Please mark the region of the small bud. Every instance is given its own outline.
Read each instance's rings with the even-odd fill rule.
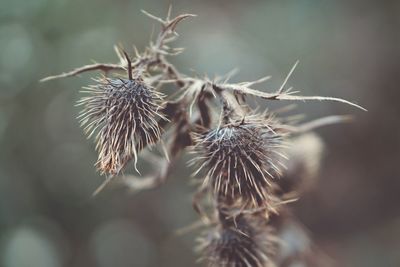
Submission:
[[[83,92],[90,95],[81,99],[77,104],[84,106],[80,116],[81,124],[90,138],[97,131],[96,139],[97,143],[96,148],[99,154],[96,166],[103,173],[114,175],[118,174],[128,161],[133,158],[136,166],[137,158],[137,152],[144,148],[145,146],[154,144],[160,139],[161,131],[158,125],[157,119],[164,118],[160,111],[159,103],[164,96],[139,80],[102,78],[97,80],[98,84],[87,87]]]
[[[244,204],[251,204],[257,207],[264,207],[270,204],[270,198],[268,189],[271,185],[271,180],[280,175],[280,167],[279,157],[283,157],[279,151],[282,146],[282,135],[278,134],[274,129],[272,121],[265,121],[256,117],[250,117],[249,119],[227,124],[195,136],[196,144],[194,150],[198,156],[192,161],[196,162],[200,161],[200,167],[196,173],[203,169],[207,171],[204,183],[210,187],[218,197],[224,197],[234,200],[240,198],[244,199]]]

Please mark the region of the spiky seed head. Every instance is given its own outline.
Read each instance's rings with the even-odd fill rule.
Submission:
[[[206,171],[206,177],[204,183],[211,188],[218,197],[224,197],[235,200],[241,197],[244,201],[244,205],[250,202],[252,206],[259,207],[263,207],[268,206],[271,199],[268,190],[271,184],[272,179],[280,175],[282,164],[280,161],[283,156],[281,152],[283,136],[274,130],[275,126],[274,121],[255,116],[250,116],[246,119],[233,122],[194,136],[195,142],[194,151],[196,156],[192,161],[201,165],[196,173],[203,169]]]
[[[278,239],[271,227],[268,226],[265,220],[261,217],[250,214],[242,214],[234,218],[225,219],[224,222],[219,222],[216,227],[205,232],[198,240],[199,244],[198,251],[202,254],[200,260],[204,260],[208,262],[208,267],[270,267],[275,266],[273,258],[275,256],[278,245]]]
[[[160,104],[164,96],[140,80],[122,79],[113,79],[104,77],[95,80],[97,84],[85,88],[83,92],[89,95],[79,100],[78,105],[83,105],[83,109],[79,117],[82,125],[85,131],[89,137],[96,133],[96,148],[98,152],[98,160],[96,164],[97,168],[103,173],[114,175],[118,174],[128,161],[133,158],[136,169],[137,156],[137,152],[146,146],[155,144],[160,139],[161,131],[157,121],[161,118],[164,118],[160,111]]]

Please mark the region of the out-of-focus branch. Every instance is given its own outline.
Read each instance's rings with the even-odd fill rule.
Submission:
[[[297,125],[280,125],[278,128],[281,130],[286,130],[292,133],[303,133],[311,131],[324,126],[341,123],[351,122],[353,118],[352,116],[348,115],[331,115],[333,116],[328,116],[320,118],[307,122]]]
[[[154,174],[143,177],[138,177],[134,175],[129,175],[123,176],[121,182],[134,192],[153,188],[158,186],[162,184],[167,178],[176,160],[175,156],[171,161],[165,159],[160,162],[156,164],[159,171]]]

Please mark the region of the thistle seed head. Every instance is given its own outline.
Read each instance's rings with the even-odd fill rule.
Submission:
[[[283,136],[277,133],[274,129],[274,124],[272,120],[268,121],[255,117],[249,117],[248,119],[225,125],[210,130],[203,134],[197,134],[195,137],[196,144],[194,150],[197,155],[192,162],[200,162],[200,166],[196,173],[202,169],[206,169],[206,177],[204,183],[211,188],[218,197],[223,197],[234,200],[240,198],[244,199],[244,204],[252,203],[252,206],[263,207],[269,205],[270,198],[268,189],[271,185],[271,180],[281,174],[280,169],[281,165],[279,158],[283,156],[280,152]]]
[[[77,103],[84,106],[79,117],[80,117],[81,124],[89,137],[96,133],[96,149],[98,152],[98,160],[96,164],[97,168],[103,173],[114,175],[118,174],[128,161],[133,158],[136,166],[137,158],[137,152],[144,148],[145,146],[154,144],[160,139],[161,131],[157,119],[164,118],[160,111],[160,103],[164,96],[139,80],[102,78],[96,80],[97,84],[85,88],[83,92],[89,94]]]
[[[231,218],[217,225],[215,228],[204,233],[202,237],[198,239],[199,243],[198,249],[202,255],[200,260],[208,260],[208,267],[268,267],[275,266],[273,258],[275,256],[278,245],[278,240],[272,229],[268,226],[263,218],[249,214],[245,215],[242,214],[234,218]]]

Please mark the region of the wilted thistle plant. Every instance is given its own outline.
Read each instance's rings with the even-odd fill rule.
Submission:
[[[248,96],[269,100],[285,100],[289,101],[322,100],[338,101],[363,109],[357,105],[340,98],[312,96],[299,96],[284,87],[297,64],[293,66],[282,85],[276,92],[268,93],[251,89],[253,85],[267,81],[269,77],[250,82],[228,83],[229,77],[221,77],[211,80],[207,78],[191,77],[179,72],[166,58],[178,54],[183,50],[168,46],[177,36],[174,31],[179,22],[195,15],[183,14],[171,19],[169,11],[165,20],[143,12],[161,24],[161,31],[142,53],[135,49],[135,56],[131,58],[122,47],[114,47],[120,63],[99,63],[88,65],[60,75],[48,77],[42,81],[73,76],[90,71],[102,71],[103,75],[94,79],[95,84],[87,87],[81,92],[87,95],[77,102],[83,107],[79,119],[88,137],[95,136],[98,159],[95,165],[107,178],[95,193],[100,192],[109,182],[118,181],[135,190],[152,188],[164,182],[182,152],[187,151],[194,155],[190,163],[198,169],[193,172],[200,182],[193,199],[193,207],[198,212],[205,230],[198,241],[198,250],[208,266],[245,267],[293,266],[300,263],[306,266],[325,266],[326,262],[320,261],[315,249],[310,245],[307,238],[302,237],[303,243],[291,243],[302,230],[291,215],[286,203],[295,200],[296,192],[305,191],[298,185],[316,174],[322,144],[318,138],[307,133],[315,127],[345,121],[345,116],[332,116],[301,124],[276,115],[284,112],[256,111],[248,100]],[[137,161],[140,155],[155,166],[156,172],[142,177],[121,174],[131,161],[138,174]],[[178,92],[168,95],[162,91],[167,84],[175,87]],[[158,147],[164,156],[159,155],[148,149]],[[296,152],[301,148],[302,153]]]

